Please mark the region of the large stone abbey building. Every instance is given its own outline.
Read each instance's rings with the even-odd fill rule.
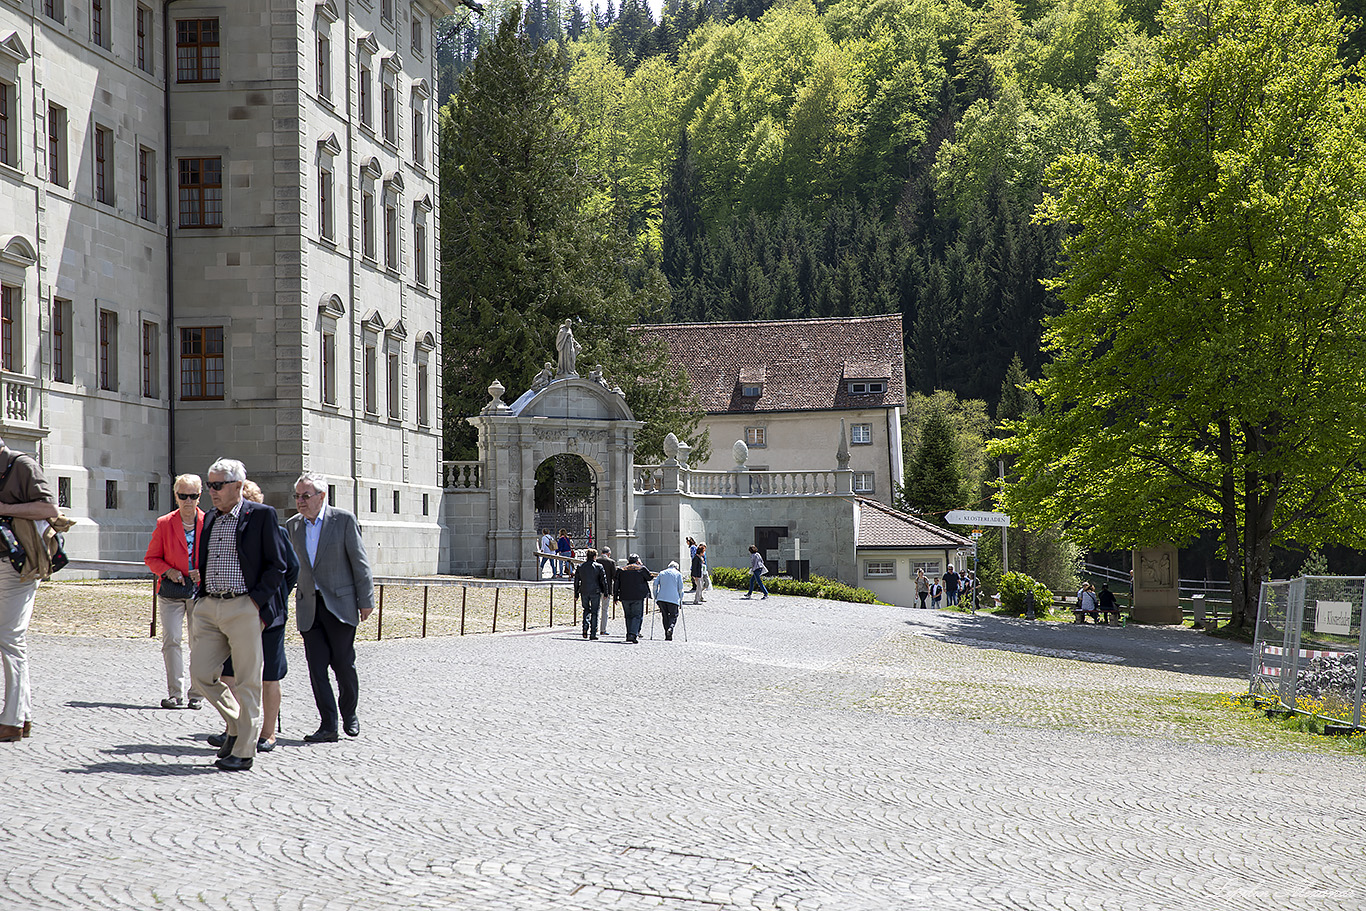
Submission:
[[[440,350],[434,21],[451,10],[440,0],[0,0],[0,383],[4,383],[0,432],[13,448],[36,453],[58,488],[63,510],[79,522],[67,546],[86,559],[141,560],[153,518],[172,509],[171,480],[179,472],[200,473],[218,456],[240,458],[277,508],[287,505],[293,479],[304,469],[324,473],[334,482],[331,501],[358,513],[377,564],[387,572],[429,572],[438,562],[440,499]]]

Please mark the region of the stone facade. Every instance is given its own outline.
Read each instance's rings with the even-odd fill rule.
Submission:
[[[4,162],[0,160],[0,277],[12,310],[13,349],[3,371],[7,405],[0,428],[14,447],[34,451],[61,488],[64,510],[79,521],[67,548],[89,559],[140,560],[154,517],[168,510],[174,473],[203,471],[219,455],[240,458],[277,508],[290,508],[291,483],[302,470],[321,472],[333,481],[333,503],[356,511],[381,572],[430,572],[440,549],[440,349],[434,19],[451,11],[438,0],[249,0],[227,5],[182,0],[176,3],[54,4],[52,17],[36,2],[0,5],[0,88],[8,88]]]

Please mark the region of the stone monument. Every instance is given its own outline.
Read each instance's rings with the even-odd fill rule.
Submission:
[[[1170,544],[1163,544],[1133,550],[1134,581],[1132,618],[1135,622],[1153,624],[1178,624],[1183,621],[1179,601],[1179,584],[1178,555],[1176,547]]]

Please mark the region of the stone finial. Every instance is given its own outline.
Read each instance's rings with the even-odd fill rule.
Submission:
[[[744,469],[749,453],[749,449],[743,440],[737,440],[732,448],[733,456],[735,460],[737,469]]]
[[[679,449],[679,441],[675,434],[671,432],[665,436],[662,446],[664,453],[669,460],[677,460]]]
[[[838,449],[836,454],[838,470],[849,470],[850,454],[845,424],[845,420],[841,418],[841,429]]]
[[[686,467],[688,464],[692,447],[685,442],[679,440],[678,449],[678,461]]]
[[[500,399],[506,390],[502,383],[496,379],[486,388],[492,400],[489,404],[488,408],[499,409],[505,407],[505,403]]]

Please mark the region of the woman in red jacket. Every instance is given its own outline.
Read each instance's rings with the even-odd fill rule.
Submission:
[[[195,474],[184,474],[176,477],[173,488],[178,508],[158,520],[145,557],[145,564],[158,578],[158,604],[163,634],[162,650],[166,671],[168,697],[161,700],[161,707],[200,709],[201,696],[187,689],[189,682],[182,637],[188,631],[194,597],[167,597],[161,590],[163,577],[177,583],[188,581],[196,589],[199,582],[199,568],[190,564],[203,527],[204,513],[198,506],[202,491],[202,480]]]

